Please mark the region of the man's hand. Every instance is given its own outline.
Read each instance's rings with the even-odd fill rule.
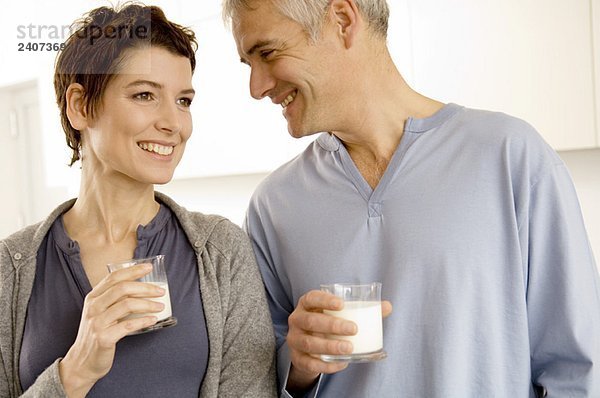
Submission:
[[[326,335],[335,335],[350,336],[356,334],[357,326],[354,322],[345,320],[334,316],[323,314],[322,310],[342,310],[344,300],[331,294],[313,289],[301,297],[296,308],[288,318],[289,331],[286,338],[290,352],[292,364],[287,386],[288,391],[307,389],[320,374],[330,374],[338,372],[346,368],[348,364],[342,363],[332,363],[321,361],[319,354],[339,355],[350,354],[353,349],[352,344],[346,341],[326,338]],[[383,317],[387,317],[392,311],[391,303],[385,301],[381,303]]]

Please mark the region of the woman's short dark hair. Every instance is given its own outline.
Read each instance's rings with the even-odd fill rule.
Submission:
[[[54,83],[57,102],[60,110],[61,123],[66,136],[66,143],[72,151],[70,166],[81,158],[81,133],[72,127],[67,116],[66,91],[70,84],[79,83],[84,89],[85,110],[92,118],[97,111],[106,87],[118,71],[124,59],[125,49],[140,48],[155,46],[163,48],[176,55],[180,55],[189,59],[192,73],[196,67],[195,54],[197,43],[193,31],[167,20],[163,11],[158,7],[132,3],[128,3],[118,8],[100,7],[91,11],[73,23],[71,33],[65,44],[64,48],[58,55],[55,66]]]

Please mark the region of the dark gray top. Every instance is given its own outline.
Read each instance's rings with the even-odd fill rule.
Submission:
[[[196,255],[181,226],[170,210],[162,204],[157,215],[147,226],[139,226],[137,232],[138,245],[134,253],[134,258],[143,258],[159,254],[166,254],[165,264],[169,283],[173,314],[178,320],[178,324],[174,327],[135,336],[127,336],[118,343],[114,363],[109,373],[95,384],[87,397],[120,397],[133,396],[156,397],[174,396],[181,397],[197,397],[208,363],[208,337],[200,294]],[[19,366],[22,388],[26,391],[39,375],[58,358],[64,356],[76,338],[85,296],[91,291],[91,286],[81,263],[79,245],[67,236],[61,216],[53,224],[37,253],[37,264],[34,284],[28,307]]]

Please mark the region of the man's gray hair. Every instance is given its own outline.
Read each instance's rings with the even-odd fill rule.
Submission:
[[[226,22],[235,24],[236,17],[242,9],[251,10],[258,2],[271,1],[281,14],[300,24],[315,42],[319,37],[326,12],[331,0],[223,0],[223,17]],[[386,0],[354,0],[359,11],[367,22],[371,31],[377,34],[383,38],[387,37],[389,10]]]

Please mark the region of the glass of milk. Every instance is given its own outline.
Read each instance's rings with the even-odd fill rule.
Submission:
[[[348,355],[320,355],[321,359],[328,362],[363,362],[376,361],[384,358],[388,355],[383,349],[383,336],[381,302],[381,283],[375,282],[367,284],[338,283],[321,285],[321,290],[337,296],[344,300],[344,308],[339,311],[323,310],[323,313],[353,321],[357,326],[357,334],[351,336],[327,335],[327,338],[346,340],[353,344],[353,352]]]
[[[176,325],[178,320],[172,316],[171,302],[170,298],[169,289],[165,267],[165,255],[157,255],[152,257],[139,259],[132,259],[124,262],[108,264],[109,273],[139,264],[152,264],[152,271],[141,278],[137,281],[153,284],[165,290],[165,295],[148,299],[165,304],[163,310],[159,312],[132,314],[128,315],[124,319],[136,318],[151,315],[156,316],[159,321],[155,324],[128,334],[130,335],[139,334]]]

